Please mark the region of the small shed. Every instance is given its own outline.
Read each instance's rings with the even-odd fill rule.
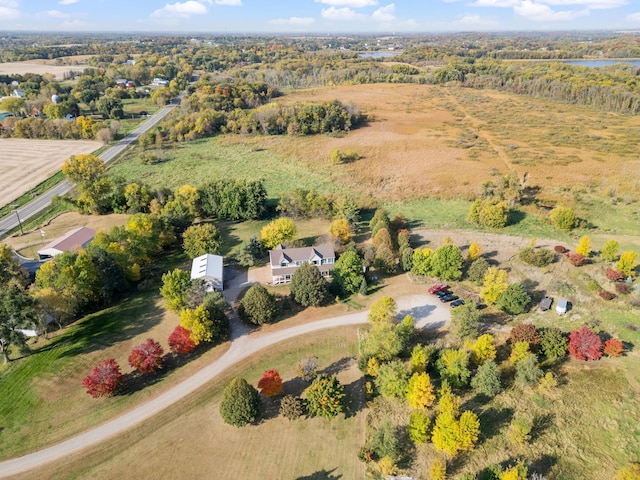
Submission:
[[[552,297],[545,296],[541,301],[540,300],[539,306],[542,311],[546,311],[550,309],[552,305],[553,301]]]
[[[64,252],[70,252],[78,250],[86,246],[94,237],[96,232],[94,230],[87,227],[81,227],[70,231],[63,236],[53,241],[37,252],[40,260],[51,258]]]
[[[556,312],[560,315],[564,314],[568,311],[569,307],[569,303],[567,299],[562,299],[562,298],[558,300],[556,308]]]
[[[192,262],[191,275],[191,280],[201,279],[205,282],[207,291],[222,291],[224,278],[223,277],[224,270],[223,263],[223,257],[218,255],[208,254],[204,254],[204,255],[194,258]]]

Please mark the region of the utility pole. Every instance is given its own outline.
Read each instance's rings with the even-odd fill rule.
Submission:
[[[19,225],[20,231],[21,231],[21,235],[24,235],[24,233],[20,217],[19,216],[18,210],[17,208],[13,208],[14,213],[15,212]]]

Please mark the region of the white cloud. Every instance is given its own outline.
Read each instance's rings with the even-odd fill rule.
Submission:
[[[626,20],[632,22],[636,23],[640,23],[640,12],[636,12],[628,15],[627,14]]]
[[[308,26],[313,24],[316,20],[312,17],[291,17],[289,18],[274,19],[269,22],[270,24],[277,25],[302,26]]]
[[[333,6],[341,7],[345,7],[360,8],[368,6],[373,6],[378,4],[378,0],[313,0],[317,3],[320,3]]]
[[[457,26],[465,28],[466,27],[474,27],[489,28],[493,28],[499,25],[499,22],[491,19],[487,19],[482,17],[478,15],[471,15],[467,14],[451,23]]]
[[[345,7],[343,8],[331,7],[325,9],[324,7],[321,11],[321,14],[324,19],[335,21],[352,21],[361,19],[366,16],[357,13],[350,8]]]
[[[60,0],[58,3],[61,5],[69,5],[77,3],[80,0]]]
[[[518,0],[476,0],[476,2],[472,5],[480,7],[512,7],[516,6],[521,2]]]
[[[60,19],[67,18],[69,18],[70,15],[62,12],[58,10],[51,10],[46,12],[46,14],[48,17]]]
[[[514,6],[515,13],[519,15],[535,21],[566,21],[589,14],[589,10],[575,10],[555,11],[548,6],[543,4],[534,2],[530,0],[522,0],[519,5]]]
[[[373,12],[372,17],[373,21],[386,22],[390,22],[395,20],[395,14],[394,16],[395,8],[395,4],[392,3],[386,6],[380,8]]]
[[[616,8],[629,4],[628,0],[537,0],[541,3],[554,6],[580,6],[593,9],[603,9]]]
[[[242,6],[242,0],[215,0],[215,4],[219,5],[228,6]]]
[[[12,20],[16,19],[20,17],[20,12],[17,7],[18,7],[18,3],[13,0],[0,0],[0,21],[5,20]]]
[[[150,15],[153,17],[176,17],[187,18],[191,15],[199,15],[208,13],[205,5],[195,0],[189,0],[185,2],[177,2],[173,4],[167,4],[162,8],[155,11]]]

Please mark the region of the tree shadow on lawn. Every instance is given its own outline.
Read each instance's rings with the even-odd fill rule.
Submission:
[[[223,241],[222,243],[223,247],[220,255],[228,256],[235,246],[241,245],[242,241],[238,236],[233,233],[235,225],[242,222],[229,222],[219,222],[214,225],[219,231]],[[202,223],[208,223],[207,221]]]
[[[512,408],[507,408],[499,409],[494,407],[490,407],[482,410],[478,415],[480,423],[483,427],[480,434],[478,443],[479,445],[499,434],[501,429],[506,425],[510,423],[516,411]]]
[[[156,305],[157,296],[153,294],[139,294],[135,296],[123,299],[119,304],[88,315],[83,319],[72,326],[68,333],[62,335],[41,350],[44,351],[64,345],[73,345],[66,350],[61,356],[74,356],[91,351],[106,349],[117,343],[142,334],[161,322],[164,310]]]
[[[339,480],[343,478],[343,474],[334,474],[337,468],[337,467],[330,471],[324,470],[318,471],[306,476],[297,477],[296,480]]]
[[[319,370],[317,374],[336,375],[342,371],[347,369],[354,364],[355,360],[353,357],[344,357],[339,359],[323,369]]]
[[[363,375],[360,378],[344,386],[345,400],[345,404],[344,413],[345,419],[354,417],[362,410],[366,407],[366,399],[364,394],[365,386],[365,379]]]

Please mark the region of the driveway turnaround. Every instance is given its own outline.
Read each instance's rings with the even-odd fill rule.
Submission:
[[[0,462],[0,477],[5,478],[46,464],[58,460],[117,435],[150,418],[203,386],[215,378],[226,369],[267,347],[286,340],[315,331],[337,327],[362,324],[367,322],[368,310],[299,325],[278,331],[267,333],[258,332],[232,335],[233,341],[228,351],[215,361],[185,380],[155,398],[112,420],[60,443],[14,459]],[[424,295],[403,296],[396,300],[400,319],[409,314],[413,315],[417,328],[445,326],[450,317],[449,308],[440,304],[435,297]]]

